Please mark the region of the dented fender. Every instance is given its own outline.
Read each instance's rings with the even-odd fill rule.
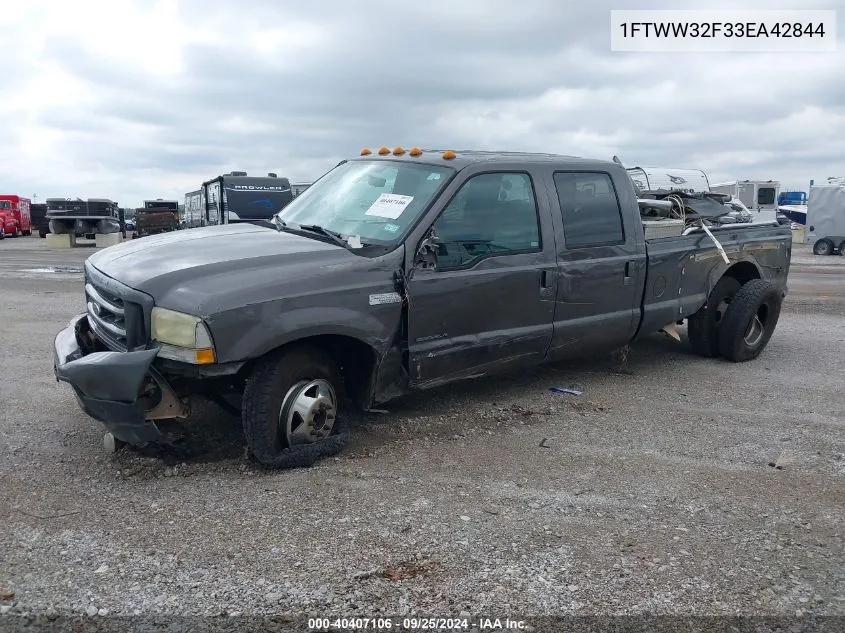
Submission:
[[[374,306],[368,306],[369,310],[356,309],[355,305],[337,306],[323,305],[295,307],[287,305],[285,299],[230,311],[208,317],[207,321],[218,348],[220,363],[260,357],[281,346],[298,340],[321,335],[331,335],[344,336],[359,340],[374,349],[381,358],[390,348],[401,319],[402,301]]]

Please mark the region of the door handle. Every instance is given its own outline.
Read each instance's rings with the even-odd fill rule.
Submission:
[[[541,289],[546,289],[547,287],[548,277],[547,272],[546,270],[542,270],[541,272],[540,270],[540,285]]]
[[[624,274],[625,278],[630,278],[631,274],[630,275],[631,269],[631,263],[632,262],[629,261],[625,262],[624,270]]]

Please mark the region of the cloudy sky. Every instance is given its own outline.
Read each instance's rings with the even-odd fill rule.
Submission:
[[[311,2],[275,0],[28,0],[3,4],[0,67],[4,95],[0,101],[0,190],[37,196],[110,197],[124,206],[138,206],[145,197],[180,197],[206,179],[235,168],[258,174],[274,171],[299,182],[315,178],[363,146],[393,145],[539,151],[605,158],[618,154],[625,163],[705,169],[713,182],[739,178],[780,180],[785,186],[806,188],[809,179],[845,175],[845,11],[840,11],[838,52],[793,54],[711,53],[610,53],[610,8],[701,8],[701,2],[530,0],[315,0]],[[837,1],[716,2],[718,8],[836,8]]]

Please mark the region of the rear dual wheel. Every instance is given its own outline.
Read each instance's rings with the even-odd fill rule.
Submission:
[[[723,319],[732,300],[741,287],[740,282],[732,277],[723,277],[712,290],[705,305],[695,314],[688,319],[688,337],[693,350],[697,354],[704,357],[718,357],[720,353],[719,333]]]
[[[768,344],[779,319],[783,297],[781,291],[768,281],[757,279],[744,284],[732,299],[730,306],[725,314],[720,331],[719,342],[720,353],[725,359],[735,362],[743,362],[756,358]]]
[[[694,352],[701,356],[713,358],[719,356],[734,362],[743,362],[757,357],[768,343],[778,321],[782,302],[782,292],[768,281],[757,279],[743,284],[731,277],[723,277],[716,285],[708,298],[707,304],[688,320],[688,337]]]

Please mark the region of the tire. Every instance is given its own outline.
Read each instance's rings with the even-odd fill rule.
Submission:
[[[31,236],[32,234],[32,230],[30,229],[31,230],[24,231],[23,234],[25,236]]]
[[[773,333],[779,318],[783,299],[782,292],[770,282],[758,279],[746,283],[734,297],[725,313],[719,335],[720,353],[725,359],[735,362],[744,362],[756,358],[767,345]]]
[[[720,353],[719,332],[725,313],[734,296],[741,287],[741,283],[732,277],[722,277],[713,289],[708,297],[707,302],[702,308],[688,319],[688,339],[695,354],[708,358],[718,357]]]
[[[40,230],[39,231],[39,237],[42,238],[46,238],[48,232],[42,229]]]
[[[816,255],[822,255],[824,256],[832,254],[834,246],[831,240],[826,238],[822,238],[816,242],[813,247],[813,253]]]
[[[839,251],[840,255],[845,256],[845,240],[843,240],[839,245]]]
[[[16,226],[15,229],[13,236],[17,238],[21,237],[23,234],[19,226]]]
[[[349,441],[348,423],[338,410],[343,397],[341,379],[335,363],[321,350],[310,347],[299,347],[278,355],[272,355],[256,365],[246,382],[242,403],[242,420],[246,442],[250,453],[262,465],[269,468],[291,468],[311,466],[320,459],[339,453]],[[328,414],[313,413],[321,407],[320,403],[331,405],[327,407]],[[304,415],[297,413],[294,403],[298,403]],[[298,416],[301,423],[290,422]]]

